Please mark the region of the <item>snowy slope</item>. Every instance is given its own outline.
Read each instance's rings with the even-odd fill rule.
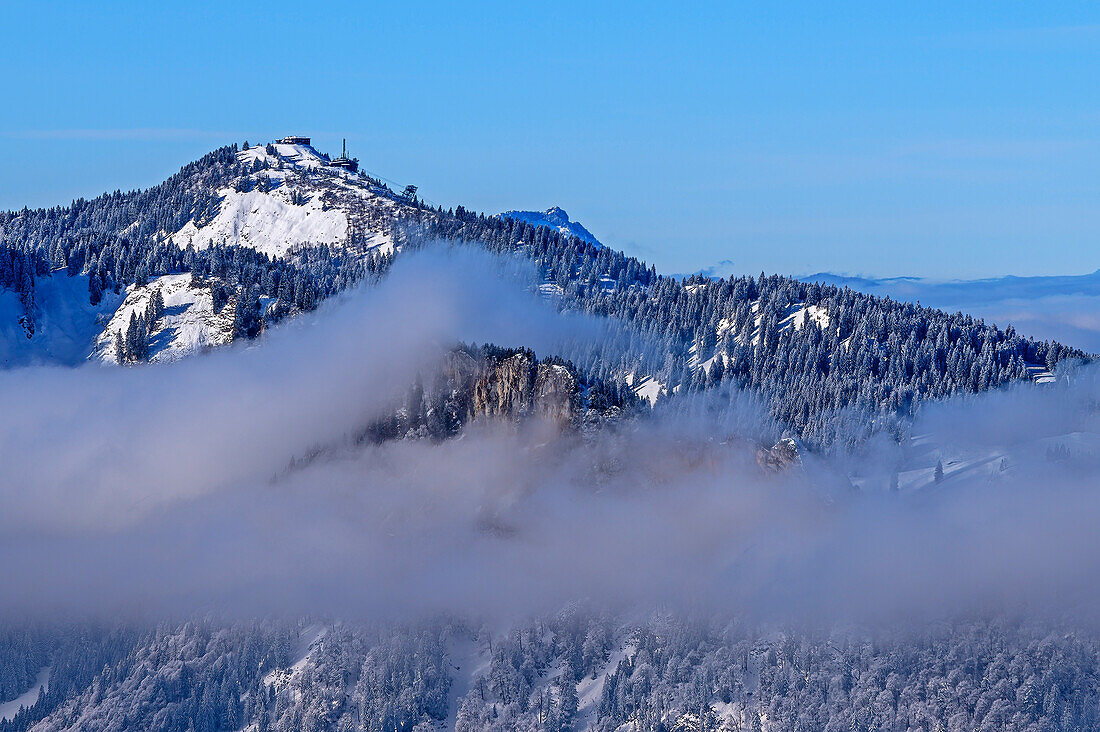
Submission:
[[[601,242],[579,222],[571,221],[565,211],[559,207],[555,206],[543,212],[529,211],[510,211],[504,212],[499,216],[526,222],[536,226],[545,226],[559,230],[561,233],[574,236],[596,246],[602,246]]]
[[[192,286],[191,274],[173,274],[156,278],[144,287],[132,286],[127,290],[125,300],[113,315],[96,340],[93,358],[110,363],[118,363],[115,347],[115,333],[125,333],[132,313],[143,313],[158,289],[164,299],[165,311],[150,334],[149,360],[155,362],[172,361],[208,348],[228,344],[232,339],[234,305],[232,300],[218,312],[214,312],[212,292],[208,286]]]
[[[803,303],[794,303],[789,305],[778,323],[778,332],[783,333],[789,330],[799,331],[804,327],[808,318],[819,327],[823,329],[828,327],[831,321],[828,313],[825,308],[815,305],[807,305]],[[751,303],[752,332],[745,341],[759,347],[762,339],[761,327],[763,322],[763,315],[759,310],[760,304],[758,300]],[[730,318],[725,318],[719,324],[717,330],[718,338],[734,330],[740,325]]]
[[[0,720],[9,721],[14,718],[21,708],[29,708],[37,702],[41,693],[49,690],[49,681],[51,673],[51,667],[47,666],[40,670],[33,685],[29,690],[13,700],[0,704]]]
[[[783,333],[791,330],[800,331],[809,321],[824,329],[829,327],[832,320],[824,307],[802,303],[790,304],[777,324],[778,333]],[[625,376],[626,383],[631,386],[638,397],[653,406],[660,399],[668,395],[667,386],[651,375],[630,373]],[[735,341],[758,348],[763,338],[762,328],[763,316],[759,311],[759,301],[753,301],[750,308],[751,325],[748,334],[733,335]],[[695,372],[707,373],[717,358],[722,357],[724,365],[728,365],[728,357],[712,351],[703,359],[698,342],[689,347],[688,366]],[[737,333],[741,330],[738,323],[732,318],[724,318],[718,324],[715,335],[718,342],[728,334]],[[704,285],[687,285],[689,292],[701,289]]]
[[[328,629],[319,623],[314,623],[301,630],[296,649],[293,656],[295,660],[286,668],[278,668],[271,671],[262,679],[262,683],[267,686],[273,686],[277,689],[284,688],[311,663],[312,657],[318,646],[327,635]]]
[[[89,305],[88,277],[81,275],[70,277],[62,268],[36,281],[35,296],[36,309],[34,335],[28,340],[24,327],[19,322],[24,312],[17,295],[12,291],[0,290],[0,369],[39,364],[76,365],[84,361],[93,347],[96,337],[123,298],[109,291],[104,292],[102,301],[96,306]]]
[[[251,191],[242,193],[229,189],[220,190],[223,199],[219,213],[206,226],[198,227],[191,221],[169,238],[180,248],[191,246],[199,250],[218,243],[251,247],[272,257],[282,257],[295,247],[323,244],[336,245],[346,242],[348,233],[348,220],[346,214],[338,209],[326,210],[318,197],[313,197],[303,205],[290,204],[288,191],[284,186],[270,192]]]
[[[667,390],[663,383],[652,376],[639,376],[634,373],[625,374],[624,380],[627,385],[631,387],[638,398],[647,402],[650,406],[654,406],[660,397],[667,395]]]
[[[470,633],[451,632],[446,639],[446,660],[452,680],[448,695],[448,716],[440,728],[444,730],[455,730],[457,714],[461,701],[471,689],[477,680],[486,676],[491,666],[491,660],[487,649],[477,642]]]
[[[345,246],[350,244],[353,231],[359,235],[359,242],[364,250],[392,251],[393,244],[391,226],[395,217],[407,204],[377,181],[363,175],[326,166],[326,160],[311,146],[274,144],[272,154],[262,145],[238,152],[239,160],[262,168],[251,173],[243,190],[230,187],[217,191],[222,200],[217,214],[208,223],[191,221],[167,237],[177,246],[201,249],[217,244],[249,247],[275,258],[284,257],[299,248],[321,245]],[[269,190],[262,190],[258,182],[266,182]]]
[[[76,366],[90,359],[116,364],[114,335],[128,326],[131,313],[144,311],[155,291],[160,290],[165,302],[165,313],[150,336],[150,361],[167,361],[231,342],[234,308],[232,299],[216,314],[213,309],[213,298],[209,287],[191,287],[191,274],[177,274],[158,277],[143,287],[132,286],[119,295],[107,290],[98,306],[89,305],[88,278],[82,275],[69,277],[63,269],[37,280],[35,296],[36,308],[34,335],[29,339],[19,320],[24,313],[17,295],[10,291],[0,291],[0,369],[34,365],[55,365]]]

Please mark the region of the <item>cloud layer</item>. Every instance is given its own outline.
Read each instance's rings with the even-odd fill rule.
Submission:
[[[1087,612],[1100,598],[1099,468],[1087,450],[1051,463],[1043,447],[1068,436],[1095,435],[1100,389],[1091,372],[1044,390],[1028,387],[930,407],[914,430],[923,444],[973,461],[981,469],[953,471],[943,484],[910,494],[837,488],[837,475],[887,476],[910,458],[897,446],[873,446],[861,455],[772,475],[757,467],[753,442],[734,435],[738,423],[755,435],[767,421],[751,398],[737,401],[739,412],[719,423],[700,410],[679,418],[674,411],[587,435],[560,433],[540,423],[473,425],[460,439],[354,446],[346,435],[396,405],[416,372],[428,372],[454,340],[532,345],[541,355],[562,342],[599,338],[599,323],[559,315],[501,274],[499,261],[465,251],[405,258],[380,287],[350,295],[306,321],[274,330],[261,344],[149,369],[29,369],[0,375],[0,502],[0,606],[10,613],[316,612],[369,617],[452,612],[506,615],[551,609],[578,598],[624,607],[705,607],[770,618],[825,617],[884,619],[997,607]],[[318,458],[288,470],[292,461],[327,446]]]

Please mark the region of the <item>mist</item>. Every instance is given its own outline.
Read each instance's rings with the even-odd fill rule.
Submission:
[[[540,422],[474,423],[457,439],[360,445],[348,438],[364,425],[396,408],[416,373],[430,374],[446,350],[459,340],[530,346],[543,357],[565,342],[597,341],[606,323],[560,313],[530,292],[530,280],[485,254],[455,250],[404,257],[381,284],[349,294],[307,318],[270,331],[257,345],[234,347],[174,364],[135,368],[28,369],[0,374],[0,506],[0,607],[7,613],[164,615],[208,611],[248,614],[320,613],[369,618],[407,618],[444,612],[503,617],[545,611],[579,599],[625,609],[700,609],[773,619],[878,620],[995,610],[1092,615],[1100,596],[1099,464],[1083,436],[1097,433],[1098,374],[1087,369],[1048,388],[1027,386],[928,406],[912,428],[927,456],[897,445],[873,443],[861,455],[812,459],[777,475],[757,465],[755,439],[773,430],[762,405],[747,397],[721,419],[656,413],[587,433],[564,431]],[[929,458],[950,464],[946,480],[918,490],[871,489],[901,468],[919,475]],[[1050,461],[1046,446],[1075,435],[1069,460]],[[835,477],[855,472],[868,478],[857,486],[838,485]]]

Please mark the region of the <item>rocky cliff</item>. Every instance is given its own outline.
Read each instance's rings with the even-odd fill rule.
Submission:
[[[518,422],[532,418],[547,420],[562,429],[576,428],[585,423],[604,421],[615,417],[636,405],[636,398],[628,385],[587,378],[572,364],[555,357],[540,359],[529,349],[505,349],[488,345],[477,348],[462,346],[449,352],[434,379],[426,385],[419,377],[411,388],[403,406],[390,416],[371,425],[364,433],[364,439],[376,441],[406,437],[444,439],[458,433],[466,423],[479,419],[492,419]]]

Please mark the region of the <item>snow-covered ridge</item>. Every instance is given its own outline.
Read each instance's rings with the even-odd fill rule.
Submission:
[[[570,220],[566,212],[559,207],[555,206],[543,212],[531,211],[509,211],[498,214],[502,217],[530,223],[535,226],[544,226],[556,229],[563,234],[574,236],[598,247],[604,246],[594,235],[578,222]]]
[[[310,145],[296,144],[272,143],[271,146],[274,150],[274,154],[268,153],[266,145],[257,145],[238,152],[238,158],[243,162],[276,164],[281,160],[288,164],[305,169],[315,169],[323,167],[327,164],[327,160],[314,148]]]
[[[167,235],[168,239],[181,248],[192,247],[202,249],[217,244],[249,247],[274,258],[281,258],[300,248],[323,245],[340,247],[351,245],[353,231],[359,234],[358,243],[366,250],[392,251],[393,241],[389,226],[403,205],[394,194],[379,189],[378,182],[365,175],[328,166],[328,160],[309,145],[274,143],[251,147],[238,153],[238,159],[255,169],[235,186],[218,190],[221,202],[218,212],[209,222],[190,221],[178,231]]]

